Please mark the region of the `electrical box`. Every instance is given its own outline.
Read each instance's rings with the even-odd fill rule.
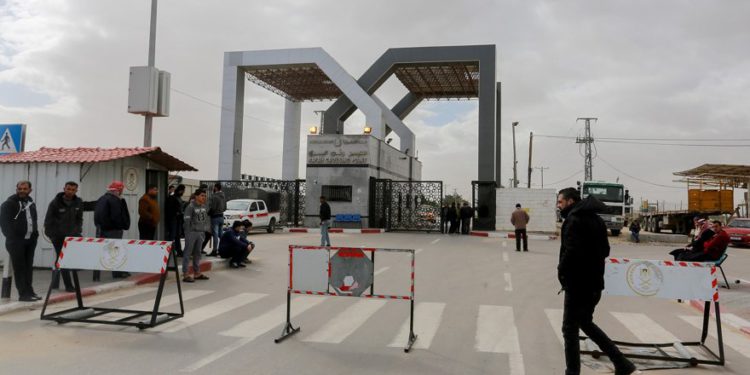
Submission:
[[[171,73],[164,71],[159,71],[158,82],[158,95],[157,112],[156,116],[165,117],[169,116],[170,99],[171,79]]]
[[[158,103],[159,72],[156,68],[147,66],[138,66],[136,67],[130,67],[128,103],[128,112],[131,113],[144,115],[149,114],[153,115],[157,114]]]

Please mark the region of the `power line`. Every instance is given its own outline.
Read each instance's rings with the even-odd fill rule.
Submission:
[[[669,143],[647,142],[626,141],[612,140],[607,140],[597,139],[598,142],[603,143],[627,144],[640,145],[674,146],[687,147],[712,147],[727,148],[746,147],[750,147],[750,144],[698,144],[676,143]]]
[[[229,108],[227,108],[200,98],[183,91],[177,89],[173,87],[170,89],[175,92],[195,100],[214,107],[218,108],[222,110],[232,110]],[[260,118],[247,115],[243,113],[243,117],[256,120],[277,126],[281,126],[280,124],[276,123]]]
[[[561,180],[556,181],[549,183],[546,184],[548,185],[554,185],[559,183],[564,182],[584,172],[584,170],[580,170],[578,171],[577,171],[571,175]]]
[[[745,142],[750,141],[750,139],[746,138],[729,139],[725,138],[714,138],[694,139],[680,138],[682,139],[652,138],[630,138],[608,137],[598,137],[594,140],[601,142],[614,143],[625,143],[647,145],[683,146],[708,147],[750,147],[750,145],[745,144],[741,145],[725,144],[709,144],[669,143],[654,143],[657,142]],[[539,134],[535,134],[536,137],[559,139],[575,140],[579,137],[559,135]]]
[[[644,180],[637,177],[635,177],[619,169],[604,159],[603,159],[600,155],[598,159],[605,163],[608,166],[618,172],[628,177],[633,179],[650,185],[668,188],[677,189],[684,189],[684,187],[680,187],[671,185],[667,185],[659,184]]]

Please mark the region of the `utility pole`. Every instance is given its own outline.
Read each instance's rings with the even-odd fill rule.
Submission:
[[[539,169],[541,173],[541,188],[544,188],[544,183],[543,176],[544,170],[550,169],[548,168],[550,167],[534,167],[535,169]]]
[[[532,154],[533,136],[533,132],[530,132],[529,149],[528,173],[527,184],[527,188],[530,188],[531,183],[532,169]]]
[[[150,31],[149,40],[149,46],[148,67],[155,67],[155,50],[156,32],[157,10],[157,0],[151,0],[151,7]],[[152,143],[153,114],[145,114],[144,135],[144,147],[151,147]]]
[[[513,181],[512,186],[513,188],[517,188],[518,184],[517,173],[517,165],[516,150],[515,131],[515,127],[520,123],[518,122],[512,122],[512,126],[513,146],[513,162],[514,160],[513,169]]]
[[[585,120],[585,137],[576,137],[576,143],[582,144],[581,143],[585,144],[585,181],[590,181],[593,179],[592,172],[592,155],[591,144],[595,141],[591,136],[590,125],[591,121],[598,121],[598,118],[588,117],[579,118],[575,121]]]

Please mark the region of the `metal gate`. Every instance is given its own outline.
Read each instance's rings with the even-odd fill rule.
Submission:
[[[279,225],[290,227],[300,227],[304,225],[305,186],[305,180],[281,180],[259,177],[252,177],[247,180],[225,180],[201,181],[200,183],[208,186],[208,195],[212,194],[212,187],[216,182],[220,183],[227,200],[240,199],[263,199],[271,212],[278,211],[280,215]]]
[[[389,231],[440,231],[441,225],[441,217],[440,213],[443,196],[443,190],[442,181],[395,181],[388,179],[379,179],[371,178],[370,183],[369,216],[370,227],[377,228],[383,228]]]

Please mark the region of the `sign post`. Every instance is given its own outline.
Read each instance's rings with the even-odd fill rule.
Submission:
[[[605,265],[605,292],[610,295],[629,296],[645,298],[657,298],[695,300],[705,300],[702,330],[700,341],[692,342],[662,343],[634,343],[618,341],[612,341],[618,346],[652,349],[659,354],[624,353],[627,358],[647,359],[689,363],[692,367],[701,364],[724,366],[725,361],[724,348],[721,325],[717,272],[713,262],[693,262],[608,258]],[[718,346],[718,355],[705,345],[708,335],[711,305],[712,301],[714,305]],[[700,358],[687,352],[687,347],[694,347],[703,351],[706,357]],[[605,354],[597,350],[587,350],[580,353],[592,355],[595,359]],[[669,355],[664,348],[673,348],[679,355]],[[585,336],[580,340],[587,340]]]
[[[58,323],[77,322],[132,326],[141,329],[150,328],[185,316],[178,268],[175,257],[171,250],[171,241],[157,241],[95,238],[67,237],[56,263],[54,273],[59,273],[61,269],[68,269],[72,271],[77,307],[72,308],[46,315],[46,310],[52,290],[52,283],[48,289],[41,315],[41,320],[52,320]],[[98,307],[86,307],[83,303],[77,270],[119,271],[149,273],[157,273],[161,275],[157,292],[152,310],[134,310]],[[168,271],[173,271],[176,278],[180,307],[180,313],[160,312],[159,307]],[[123,314],[127,316],[112,320],[97,319],[101,316],[111,313]],[[51,279],[55,280],[56,274]]]

